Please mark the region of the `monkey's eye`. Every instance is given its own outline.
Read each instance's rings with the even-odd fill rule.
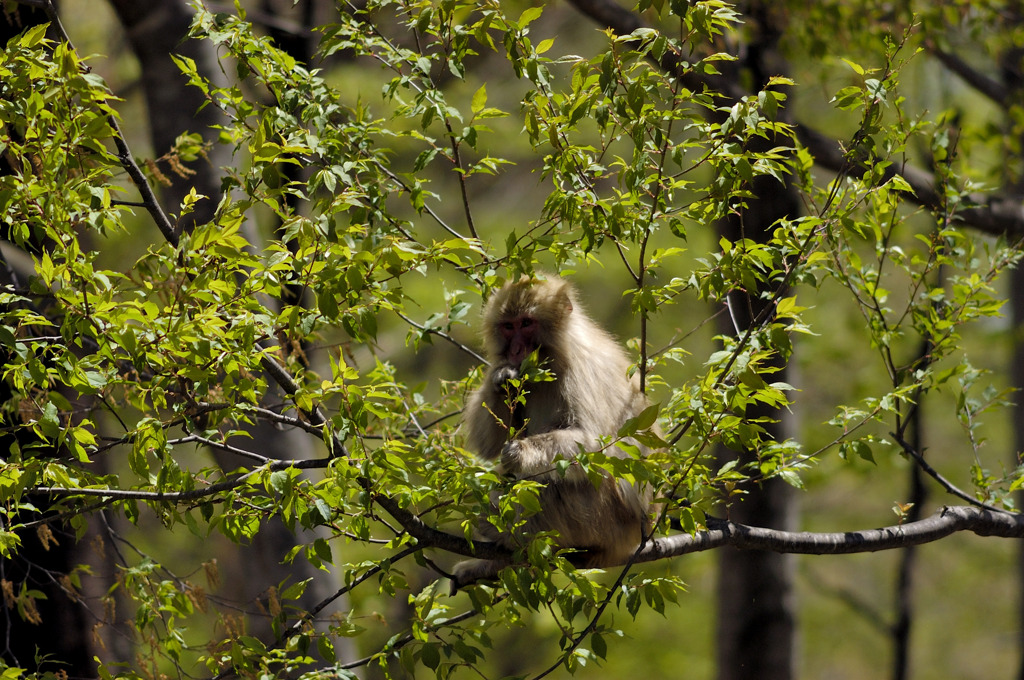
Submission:
[[[524,318],[521,322],[521,328],[525,328],[529,327],[533,325],[534,321],[533,319],[526,317],[528,318]]]
[[[511,331],[514,330],[514,323],[510,322],[503,322],[501,325],[502,328],[507,331]]]

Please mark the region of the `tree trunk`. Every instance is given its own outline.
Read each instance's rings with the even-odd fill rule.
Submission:
[[[1021,397],[1024,393],[1024,268],[1019,266],[1011,272],[1009,296],[1014,340],[1012,350],[1010,383],[1017,393],[1012,409],[1013,435],[1013,458],[1011,462],[1013,468],[1021,464],[1021,452],[1024,452],[1024,401]],[[1017,676],[1020,680],[1024,680],[1024,544],[1019,546],[1018,559],[1018,583],[1020,587],[1018,593],[1018,640],[1020,660]],[[1017,501],[1024,504],[1024,493],[1018,493]]]
[[[795,676],[796,621],[793,598],[794,556],[769,552],[724,549],[718,557],[718,589],[717,654],[718,680],[789,680]],[[755,181],[753,189],[757,198],[748,200],[748,207],[718,224],[720,233],[731,241],[746,238],[761,241],[770,236],[772,226],[778,219],[797,215],[798,207],[795,191],[771,178],[762,178]],[[728,509],[729,518],[739,523],[792,531],[796,524],[796,505],[792,487],[777,478],[746,489],[747,494]],[[761,310],[762,302],[756,298],[757,291],[737,291],[729,296],[730,314],[724,321],[723,333],[743,333]],[[784,440],[791,427],[786,421],[791,417],[786,410],[749,409],[745,415],[752,418],[768,415],[779,421],[765,428],[775,440]],[[772,378],[786,382],[787,368]],[[743,454],[744,460],[752,460],[750,452]]]
[[[199,73],[219,84],[223,79],[214,46],[207,42],[185,40],[194,12],[186,0],[109,0],[125,30],[127,39],[140,64],[140,79],[146,104],[153,155],[158,158],[168,153],[174,146],[176,138],[186,131],[200,133],[209,141],[216,135],[210,126],[223,122],[220,111],[214,106],[201,107],[206,98],[199,89],[187,85],[187,80],[172,59],[172,55],[186,56],[195,61]],[[178,224],[179,232],[185,231],[212,218],[220,193],[220,168],[231,163],[230,149],[222,145],[215,145],[210,149],[209,156],[189,165],[189,169],[195,172],[194,176],[182,177],[169,170],[166,165],[160,168],[172,183],[170,187],[161,187],[161,197],[164,208],[175,217],[180,213],[181,200],[192,187],[209,198],[200,202],[185,224]]]
[[[1020,465],[1024,447],[1024,357],[1024,268],[1019,264],[1011,271],[1009,297],[1012,328],[1012,350],[1009,383],[1017,393],[1011,410],[1013,434],[1012,469]],[[1024,48],[1017,47],[1009,49],[1000,56],[1001,78],[1007,90],[1007,101],[1019,102],[1024,91]],[[1008,157],[1005,164],[1004,193],[1018,202],[1024,199],[1024,169],[1017,158]],[[1024,680],[1024,545],[1018,555],[1019,591],[1018,620],[1019,630],[1018,634],[1020,661],[1017,677]],[[1019,27],[1024,21],[1019,3],[1013,3],[1007,17],[1007,23]],[[1010,132],[1016,128],[1012,113],[1007,112],[1006,125]],[[1018,493],[1018,502],[1024,502],[1024,493]]]

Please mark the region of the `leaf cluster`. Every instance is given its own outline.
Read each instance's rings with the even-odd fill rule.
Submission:
[[[449,598],[440,582],[457,555],[510,556],[476,537],[481,520],[506,530],[539,507],[537,482],[510,484],[462,449],[457,414],[482,373],[474,346],[472,306],[497,286],[548,258],[559,271],[603,265],[621,281],[640,383],[656,403],[607,439],[631,456],[582,451],[576,461],[596,484],[609,475],[651,488],[659,502],[654,534],[702,531],[715,504],[733,502],[755,484],[775,478],[803,487],[805,471],[824,458],[911,457],[902,444],[908,420],[926,392],[951,390],[972,456],[967,466],[977,500],[1009,507],[1020,473],[993,474],[980,463],[980,415],[1006,401],[969,362],[962,341],[965,328],[999,315],[998,278],[1021,258],[1018,244],[975,239],[957,221],[970,189],[943,174],[944,210],[926,214],[913,207],[911,187],[892,170],[913,141],[933,136],[934,125],[907,112],[899,91],[905,44],[891,41],[877,74],[850,62],[860,81],[835,93],[834,108],[862,116],[846,147],[847,171],[821,179],[785,114],[791,81],[776,77],[748,96],[728,100],[710,84],[736,57],[720,48],[740,19],[724,2],[641,2],[660,24],[624,35],[607,34],[599,54],[564,55],[555,37],[541,38],[545,10],[532,6],[515,17],[497,2],[376,0],[346,10],[320,33],[319,56],[377,64],[372,90],[353,93],[256,33],[244,12],[197,11],[190,36],[213,44],[233,71],[224,83],[184,56],[175,60],[188,79],[224,117],[215,141],[235,154],[216,197],[194,193],[170,211],[183,217],[202,199],[216,202],[213,218],[169,240],[156,236],[133,262],[101,266],[103,246],[141,206],[124,172],[117,100],[69,46],[30,28],[0,54],[0,219],[5,239],[32,255],[30,276],[9,275],[0,296],[3,436],[0,470],[0,555],[16,557],[28,532],[65,522],[84,537],[90,515],[120,517],[134,525],[246,543],[278,521],[302,537],[286,557],[341,576],[337,595],[310,609],[303,600],[308,581],[275,584],[267,609],[276,640],[239,635],[229,607],[211,602],[193,576],[179,576],[141,548],[109,591],[132,607],[139,644],[148,644],[152,662],[130,675],[325,672],[345,676],[361,666],[428,668],[440,678],[487,666],[493,628],[547,615],[558,639],[560,663],[571,672],[605,659],[623,631],[613,612],[634,616],[678,602],[683,583],[625,566],[608,575],[576,569],[550,536],[535,537],[492,584],[470,586],[465,597]],[[821,447],[775,436],[779,413],[800,403],[784,373],[798,342],[816,342],[815,299],[837,299],[861,319],[886,384],[884,391],[836,404]],[[519,124],[547,193],[531,221],[511,229],[479,222],[475,183],[511,171],[497,124]],[[744,212],[764,182],[800,191],[807,212],[779,220],[764,239],[711,236],[712,224]],[[674,327],[681,311],[703,305],[730,321],[702,345]],[[477,65],[487,55],[523,90],[514,106],[500,106]],[[447,345],[465,358],[458,368],[433,366],[427,382],[409,368],[408,354]],[[366,620],[382,601],[405,598],[410,616],[400,633]],[[270,425],[305,439],[316,455],[307,458],[258,438],[257,425]],[[383,639],[361,660],[339,655],[342,638]],[[36,594],[25,588],[10,595],[19,615],[31,622]],[[527,380],[510,381],[510,400],[526,399],[543,366]],[[185,159],[201,156],[195,136],[185,135],[178,149]],[[201,647],[195,633],[208,619],[215,639]],[[352,607],[329,618],[324,610],[345,597]],[[643,459],[638,442],[658,451]]]

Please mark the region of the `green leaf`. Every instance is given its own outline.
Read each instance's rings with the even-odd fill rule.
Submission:
[[[303,595],[307,587],[312,579],[307,579],[290,585],[280,594],[280,599],[287,601],[294,601],[300,599]]]
[[[516,23],[521,29],[527,27],[532,22],[541,16],[543,9],[541,6],[535,6],[527,9],[522,13]]]
[[[487,98],[486,83],[483,83],[474,94],[471,101],[471,111],[475,114],[479,114],[486,106]]]
[[[843,56],[842,61],[844,62],[859,75],[863,76],[866,73],[865,69],[858,64],[844,57]]]
[[[627,419],[619,429],[617,433],[617,437],[622,438],[629,437],[636,434],[638,431],[650,429],[656,422],[661,406],[657,404],[653,404],[646,407],[641,413],[634,417]]]
[[[31,48],[35,47],[41,43],[49,26],[48,22],[29,27],[18,40],[18,45],[25,48]]]
[[[318,558],[327,563],[332,563],[333,559],[332,551],[328,542],[325,539],[319,538],[314,541],[313,545],[314,551]]]
[[[433,643],[425,643],[420,648],[419,656],[422,663],[428,668],[432,670],[437,669],[440,664],[440,654],[438,645]]]
[[[601,659],[607,659],[607,645],[603,637],[598,632],[591,635],[591,649],[596,656]]]
[[[336,659],[336,655],[333,643],[328,635],[319,635],[317,638],[317,649],[321,658],[328,662],[333,663]]]

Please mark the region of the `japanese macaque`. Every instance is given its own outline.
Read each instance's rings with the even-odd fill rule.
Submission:
[[[485,308],[482,322],[490,367],[480,388],[469,398],[463,424],[468,447],[485,459],[499,461],[499,471],[518,480],[534,480],[546,483],[539,496],[541,512],[528,517],[514,535],[501,534],[487,522],[481,528],[482,537],[512,548],[525,543],[524,537],[542,531],[557,531],[559,547],[579,550],[571,558],[578,566],[590,568],[626,563],[649,531],[650,490],[609,478],[596,487],[577,465],[569,465],[563,477],[556,468],[555,459],[574,460],[578,452],[601,450],[600,436],[614,437],[626,420],[639,414],[648,404],[637,380],[628,378],[629,358],[617,342],[580,310],[573,287],[563,279],[552,277],[542,280],[525,277],[496,291]],[[456,565],[454,588],[495,575],[506,563],[473,559]],[[533,381],[523,373],[524,363],[535,351],[537,363],[553,380]],[[609,456],[626,457],[627,453],[613,445],[604,452]],[[520,378],[524,384],[509,385]]]

